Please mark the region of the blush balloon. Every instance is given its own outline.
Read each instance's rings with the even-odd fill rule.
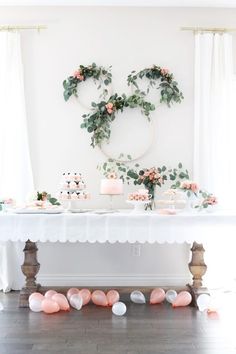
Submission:
[[[70,300],[70,297],[75,294],[79,294],[79,289],[75,288],[70,288],[67,292],[67,299]]]
[[[83,306],[88,304],[90,302],[91,298],[91,294],[90,290],[86,289],[81,289],[79,292],[79,294],[82,298],[83,302]]]
[[[119,301],[120,297],[119,293],[115,290],[110,290],[109,292],[108,290],[107,296],[106,294],[108,303],[109,306],[113,306],[115,303]]]
[[[44,298],[51,299],[53,296],[54,295],[58,293],[54,290],[48,290],[45,294],[44,296],[46,297]]]
[[[92,294],[92,296],[91,297],[94,304],[100,306],[108,306],[108,303],[107,298],[104,292],[100,290],[95,290]]]
[[[42,301],[42,308],[43,312],[44,312],[48,314],[50,314],[58,312],[60,309],[60,308],[57,302],[56,302],[51,299],[47,299],[47,298]]]
[[[41,293],[37,292],[32,293],[29,297],[29,302],[34,299],[41,300],[41,302],[44,298],[44,297]]]
[[[65,296],[62,294],[57,293],[52,296],[52,300],[56,302],[59,306],[60,310],[67,311],[69,311],[70,307],[68,302]]]
[[[187,291],[183,291],[179,293],[172,304],[172,306],[173,308],[178,307],[183,307],[187,306],[191,303],[192,299],[192,298],[191,294]]]
[[[152,290],[150,297],[150,304],[157,304],[162,303],[165,299],[165,291],[161,288],[156,288]]]

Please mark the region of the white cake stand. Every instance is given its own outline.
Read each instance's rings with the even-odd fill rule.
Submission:
[[[126,200],[127,203],[133,205],[134,207],[133,211],[131,212],[136,213],[143,213],[145,210],[145,205],[149,204],[150,202],[149,200],[143,201],[130,200]]]

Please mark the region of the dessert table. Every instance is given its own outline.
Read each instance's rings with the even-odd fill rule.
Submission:
[[[40,266],[37,259],[37,242],[87,242],[92,243],[96,242],[103,243],[107,242],[112,243],[118,242],[123,243],[133,243],[137,242],[142,243],[187,243],[192,245],[191,250],[192,255],[191,260],[188,266],[193,278],[192,284],[188,285],[191,292],[195,300],[200,293],[207,292],[207,289],[203,287],[202,278],[206,271],[207,267],[204,261],[204,251],[203,243],[212,244],[214,247],[214,242],[218,242],[224,238],[224,241],[233,242],[236,236],[236,213],[226,213],[221,212],[213,213],[203,213],[197,212],[188,214],[183,212],[176,215],[160,215],[156,211],[150,212],[134,213],[125,210],[108,214],[100,211],[92,211],[85,213],[37,214],[24,214],[4,213],[0,214],[0,241],[25,241],[24,254],[24,262],[22,266],[22,271],[26,278],[26,282],[20,293],[20,307],[28,307],[28,298],[31,293],[39,290],[40,286],[37,282],[37,276]],[[158,286],[158,284],[153,284],[153,286]]]

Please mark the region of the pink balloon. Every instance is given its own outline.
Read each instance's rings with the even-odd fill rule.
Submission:
[[[83,302],[83,306],[88,304],[90,302],[91,298],[91,294],[90,290],[86,289],[81,289],[79,292],[79,294],[82,298]]]
[[[46,297],[44,298],[51,299],[53,295],[57,294],[58,293],[54,290],[48,290],[45,294],[44,296]]]
[[[161,288],[156,288],[152,290],[150,297],[150,304],[157,304],[162,303],[165,299],[165,291]]]
[[[92,293],[92,297],[91,297],[94,304],[100,306],[108,306],[108,303],[107,298],[104,292],[100,290],[96,290]]]
[[[172,305],[172,307],[180,307],[187,306],[191,303],[192,299],[192,298],[191,294],[187,291],[181,291],[177,296],[174,301]]]
[[[48,314],[50,314],[58,312],[60,309],[59,304],[58,306],[57,302],[53,301],[54,300],[48,299],[47,298],[42,301],[42,311]]]
[[[120,297],[119,293],[115,290],[110,290],[109,292],[108,290],[107,296],[106,294],[109,307],[110,306],[114,306],[112,305],[119,301]]]
[[[41,300],[41,302],[44,298],[44,297],[41,293],[37,292],[32,293],[29,297],[29,302],[34,299],[37,300]]]
[[[70,307],[70,306],[65,296],[65,295],[57,293],[52,296],[52,300],[56,302],[59,306],[61,311],[62,310],[65,311],[69,311]]]
[[[79,294],[79,289],[75,288],[70,288],[67,292],[67,299],[70,300],[70,297],[75,294]]]

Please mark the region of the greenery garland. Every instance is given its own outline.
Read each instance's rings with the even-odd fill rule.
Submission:
[[[92,78],[94,81],[99,83],[97,88],[99,89],[101,88],[103,84],[107,87],[112,81],[112,75],[110,71],[111,67],[111,66],[107,69],[101,66],[97,66],[94,62],[92,65],[86,66],[80,65],[78,69],[74,72],[74,74],[70,76],[65,80],[63,81],[64,93],[64,97],[65,101],[68,101],[71,96],[73,95],[78,98],[78,85],[83,82],[90,78]],[[108,93],[108,89],[104,89],[102,95],[101,93],[101,97],[105,97]]]
[[[85,128],[88,132],[92,134],[91,142],[91,146],[94,147],[97,145],[100,146],[103,141],[109,141],[110,136],[111,132],[111,124],[115,119],[117,112],[122,112],[126,108],[141,108],[142,113],[150,120],[149,116],[150,112],[155,110],[155,106],[151,103],[146,101],[142,95],[135,94],[131,96],[126,96],[124,93],[121,97],[117,94],[113,94],[107,101],[102,101],[98,103],[92,102],[92,112],[83,115],[83,123],[81,124],[81,128]]]
[[[157,89],[160,89],[160,103],[165,103],[169,108],[174,102],[181,103],[181,100],[184,98],[178,87],[178,83],[174,79],[173,73],[170,73],[168,69],[162,68],[159,66],[154,65],[150,68],[147,68],[140,71],[139,72],[133,71],[131,73],[127,78],[128,86],[133,85],[136,89],[135,94],[140,94],[141,93],[145,95],[149,93],[150,89],[156,86]],[[138,85],[137,80],[145,78],[149,80],[148,88],[146,92],[141,92]]]

